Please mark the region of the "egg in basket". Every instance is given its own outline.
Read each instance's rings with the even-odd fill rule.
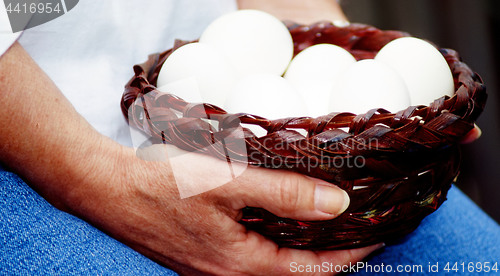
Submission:
[[[305,26],[288,22],[284,23],[265,13],[252,10],[241,10],[219,18],[208,27],[198,41],[187,42],[177,41],[172,49],[151,55],[145,63],[134,66],[134,76],[126,86],[122,99],[122,110],[131,125],[148,135],[154,143],[172,144],[185,151],[198,151],[222,159],[267,168],[289,170],[324,180],[343,189],[349,194],[351,202],[347,210],[337,218],[326,221],[300,221],[278,217],[263,209],[247,208],[243,210],[242,224],[285,247],[321,250],[359,247],[393,240],[412,232],[425,217],[438,209],[459,172],[461,156],[458,144],[473,127],[475,121],[483,110],[487,97],[485,88],[479,76],[460,60],[458,53],[450,49],[438,49],[433,44],[399,31],[384,31],[364,24],[349,24],[341,27],[327,21]]]

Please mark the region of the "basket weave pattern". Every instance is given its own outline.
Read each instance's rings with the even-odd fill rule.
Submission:
[[[172,94],[160,92],[155,87],[157,78],[162,65],[171,52],[187,42],[178,41],[173,48],[162,53],[151,55],[145,63],[134,66],[135,75],[126,86],[121,103],[123,112],[130,124],[151,136],[158,143],[169,143],[189,151],[198,150],[226,160],[228,150],[235,156],[247,161],[252,165],[277,169],[288,169],[328,181],[347,191],[351,198],[351,204],[345,213],[333,220],[309,222],[280,218],[264,210],[256,208],[246,208],[241,223],[275,241],[281,246],[309,249],[334,249],[358,247],[399,238],[413,231],[424,217],[436,210],[446,198],[447,192],[459,171],[460,157],[458,142],[469,131],[484,108],[487,96],[481,78],[462,62],[456,51],[449,49],[440,49],[452,71],[455,82],[456,93],[452,98],[444,97],[437,99],[428,106],[413,106],[393,114],[383,109],[373,109],[364,114],[332,113],[316,118],[305,117],[270,120],[260,117],[256,114],[229,114],[217,106],[200,103],[189,103]],[[373,58],[383,46],[394,39],[409,35],[398,31],[383,31],[367,25],[353,24],[346,27],[338,27],[329,23],[322,22],[307,26],[287,23],[294,41],[295,54],[310,46],[321,43],[337,44],[350,52],[358,59]],[[257,125],[267,130],[268,136],[258,138],[249,130],[244,128],[244,132],[234,132],[234,128],[240,128],[242,124]],[[231,146],[232,139],[244,139],[246,144],[245,151]],[[222,138],[226,142],[227,150],[214,145]],[[359,156],[363,156],[363,166],[346,166],[357,162]],[[306,137],[297,132],[299,128],[308,132]],[[217,128],[207,121],[217,121]]]

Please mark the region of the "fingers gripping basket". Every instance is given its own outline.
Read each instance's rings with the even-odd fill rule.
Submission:
[[[329,221],[299,221],[277,217],[267,211],[256,208],[245,208],[241,223],[273,240],[281,246],[308,249],[333,249],[359,247],[402,237],[415,229],[424,217],[436,210],[446,198],[447,192],[459,171],[460,156],[457,143],[473,128],[474,122],[483,110],[487,97],[485,88],[479,76],[463,63],[455,51],[448,49],[440,49],[454,74],[456,93],[452,98],[444,97],[437,99],[428,106],[411,106],[394,114],[382,109],[373,109],[364,114],[338,113],[326,114],[318,118],[285,118],[277,120],[269,120],[253,114],[228,114],[220,108],[209,104],[188,103],[172,94],[159,92],[155,87],[158,74],[164,61],[183,42],[177,42],[173,49],[160,53],[151,55],[145,63],[134,66],[135,75],[126,86],[122,101],[122,109],[130,124],[151,136],[159,143],[170,143],[186,150],[200,150],[226,160],[227,152],[213,145],[225,138],[227,150],[256,166],[290,170],[326,180],[347,191],[351,199],[350,207],[342,216]],[[408,35],[398,31],[383,31],[367,25],[354,24],[344,27],[338,27],[328,23],[319,23],[308,26],[295,25],[287,24],[294,40],[295,54],[309,46],[321,43],[332,43],[347,49],[358,59],[373,58],[382,47],[391,40]],[[247,128],[237,136],[233,130],[242,124],[257,125],[267,130],[268,136],[258,138]],[[245,139],[246,150],[231,148],[231,139]],[[306,138],[296,131],[300,129],[307,131]],[[216,128],[209,122],[218,122]]]

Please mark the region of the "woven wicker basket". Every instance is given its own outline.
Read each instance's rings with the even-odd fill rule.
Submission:
[[[381,242],[388,242],[404,236],[416,228],[424,217],[436,210],[446,198],[446,194],[459,171],[460,157],[458,143],[473,127],[475,121],[483,110],[487,97],[485,88],[479,76],[463,63],[455,51],[448,49],[439,49],[451,68],[455,81],[456,93],[452,98],[444,97],[437,99],[428,106],[413,106],[394,114],[382,109],[373,109],[364,114],[332,113],[316,118],[305,117],[270,120],[251,114],[228,114],[220,108],[209,104],[195,104],[186,102],[174,95],[158,91],[155,86],[159,70],[169,54],[185,42],[177,42],[174,48],[162,53],[151,55],[145,63],[134,66],[135,75],[126,86],[122,101],[122,109],[130,124],[150,135],[159,143],[170,143],[186,150],[200,150],[226,160],[226,154],[213,147],[215,141],[222,139],[245,139],[246,149],[243,154],[251,155],[253,159],[241,158],[256,166],[292,170],[329,181],[347,191],[351,198],[351,204],[344,214],[334,220],[308,222],[281,218],[259,208],[246,208],[241,223],[271,239],[281,246],[308,249],[335,249],[359,247]],[[336,44],[351,52],[357,59],[373,58],[380,49],[391,40],[409,35],[398,31],[383,31],[368,25],[354,24],[344,27],[337,27],[325,21],[308,26],[304,26],[287,23],[295,44],[295,54],[309,46],[321,43]],[[267,130],[268,134],[265,139],[257,137],[245,128],[244,137],[231,137],[232,130],[243,123],[257,125]],[[363,157],[363,166],[352,166],[356,161],[359,156]],[[207,122],[207,118],[218,123],[218,129]],[[296,129],[304,129],[308,134],[305,138]],[[313,163],[318,166],[306,165]]]

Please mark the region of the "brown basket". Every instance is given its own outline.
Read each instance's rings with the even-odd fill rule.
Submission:
[[[155,86],[160,68],[170,53],[184,43],[178,41],[174,48],[163,53],[151,55],[145,63],[134,66],[135,75],[126,86],[121,105],[124,114],[133,126],[152,136],[157,143],[170,143],[186,150],[199,150],[226,160],[226,153],[213,145],[222,138],[234,156],[240,156],[242,161],[251,156],[250,164],[263,167],[292,170],[329,181],[347,191],[351,198],[351,204],[345,213],[333,220],[308,222],[281,218],[259,208],[246,208],[241,223],[271,239],[281,246],[308,249],[335,249],[359,247],[381,242],[388,242],[406,235],[416,228],[424,217],[436,210],[446,198],[446,194],[459,171],[460,157],[458,143],[473,127],[474,122],[483,110],[487,96],[485,88],[479,76],[460,60],[457,52],[446,48],[440,50],[452,70],[455,82],[456,93],[452,98],[444,97],[438,99],[428,106],[413,106],[393,114],[383,109],[373,109],[364,114],[333,113],[316,118],[305,117],[270,120],[251,114],[229,114],[215,105],[187,103],[174,95],[158,91]],[[398,31],[383,31],[367,25],[355,24],[340,28],[329,23],[320,22],[309,26],[304,26],[287,23],[294,41],[295,54],[312,45],[322,43],[336,44],[351,52],[358,59],[373,58],[380,49],[391,40],[409,35]],[[259,138],[245,128],[244,137],[235,137],[232,131],[243,123],[257,125],[269,131],[267,136]],[[246,151],[231,148],[231,139],[245,139]],[[358,157],[363,157],[364,166],[354,166]],[[307,138],[298,133],[297,128],[308,131]],[[207,120],[218,121],[218,129],[214,128]]]

